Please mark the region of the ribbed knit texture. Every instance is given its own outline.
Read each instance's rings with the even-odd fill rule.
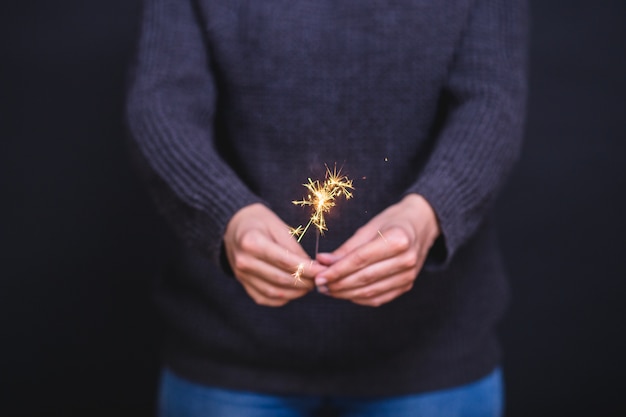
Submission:
[[[526,6],[523,0],[393,1],[355,0],[266,0],[260,1],[146,0],[138,53],[129,90],[128,124],[159,207],[185,243],[179,262],[161,279],[156,296],[166,325],[165,361],[179,375],[207,384],[266,392],[359,395],[387,395],[419,392],[461,384],[486,375],[500,360],[493,329],[506,305],[506,284],[489,217],[494,198],[519,153],[525,98]],[[323,178],[325,163],[338,166],[355,181],[355,199],[340,203],[327,218],[329,230],[319,243],[322,252],[334,249],[377,213],[411,191],[425,196],[437,213],[443,234],[411,292],[380,308],[368,308],[312,293],[281,308],[258,307],[220,262],[223,232],[234,212],[249,204],[262,201],[293,227],[307,222],[309,212],[290,203],[304,195],[306,178]],[[302,244],[311,252],[314,244],[312,233]]]

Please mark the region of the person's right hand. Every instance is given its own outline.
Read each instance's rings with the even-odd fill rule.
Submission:
[[[314,288],[313,277],[326,268],[310,258],[289,231],[289,227],[274,213],[263,204],[253,204],[240,209],[228,223],[224,237],[224,244],[228,260],[237,280],[243,285],[246,291],[257,304],[278,307],[304,295]],[[299,279],[293,274],[299,271]]]

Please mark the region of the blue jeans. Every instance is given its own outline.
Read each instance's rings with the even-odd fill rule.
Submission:
[[[407,396],[376,398],[326,397],[304,396],[281,396],[229,390],[199,385],[180,378],[168,370],[164,370],[161,380],[158,409],[159,417],[320,417],[324,416],[341,417],[496,417],[502,416],[503,406],[503,384],[500,368],[482,379],[466,385],[443,390]]]

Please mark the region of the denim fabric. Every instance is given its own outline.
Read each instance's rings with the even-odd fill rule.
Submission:
[[[193,383],[179,377],[168,370],[163,371],[161,382],[158,408],[160,417],[336,417],[501,417],[503,410],[503,386],[501,369],[497,369],[479,381],[458,387],[414,395],[394,397],[376,398],[319,397],[311,396],[280,396],[229,390],[205,386]]]

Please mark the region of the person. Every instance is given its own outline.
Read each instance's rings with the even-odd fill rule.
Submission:
[[[155,297],[165,328],[159,407],[160,416],[310,416],[325,408],[343,416],[497,416],[503,409],[501,355],[494,329],[507,305],[508,289],[493,220],[493,201],[520,153],[525,108],[527,7],[524,0],[391,1],[365,0],[269,0],[263,1],[145,0],[137,54],[131,73],[127,105],[128,125],[140,166],[158,208],[179,236],[180,249],[158,282]],[[328,179],[328,170],[353,180],[353,199],[335,201],[322,236],[309,230],[298,243],[289,228],[306,222],[310,213],[291,201],[310,198],[302,184]]]

